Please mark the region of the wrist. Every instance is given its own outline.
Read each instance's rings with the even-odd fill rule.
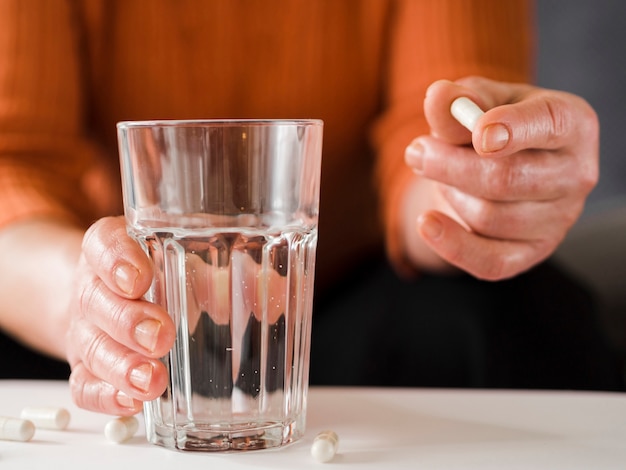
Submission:
[[[0,284],[0,327],[19,341],[35,349],[60,359],[65,359],[65,335],[69,320],[69,312],[68,308],[74,283],[74,274],[80,253],[82,240],[82,232],[79,228],[51,219],[33,219],[13,223],[0,229],[0,276],[7,281]]]

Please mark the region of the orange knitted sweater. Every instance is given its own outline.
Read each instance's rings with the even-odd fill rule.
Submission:
[[[532,49],[532,9],[522,0],[70,0],[0,0],[0,226],[28,217],[60,217],[85,226],[103,215],[121,213],[115,125],[118,120],[205,118],[320,118],[325,121],[317,279],[339,274],[385,241],[392,260],[400,259],[395,208],[410,172],[403,163],[404,148],[415,136],[429,132],[421,112],[425,89],[433,80],[477,74],[506,81],[529,81]]]

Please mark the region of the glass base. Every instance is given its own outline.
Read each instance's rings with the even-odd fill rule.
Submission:
[[[175,450],[202,452],[232,452],[257,450],[282,447],[298,440],[303,434],[302,428],[293,423],[263,423],[252,427],[224,429],[224,427],[216,426],[185,428],[175,431],[172,427],[156,426],[153,433],[148,430],[148,442]]]

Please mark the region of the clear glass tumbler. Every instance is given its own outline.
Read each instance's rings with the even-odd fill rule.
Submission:
[[[162,360],[169,371],[169,385],[161,397],[143,406],[149,442],[180,450],[207,451],[251,450],[283,446],[303,436],[307,401],[311,319],[318,217],[323,122],[316,120],[200,120],[196,121],[153,121],[117,123],[127,232],[138,241],[155,265],[155,277],[146,298],[166,308],[178,328],[174,348]]]

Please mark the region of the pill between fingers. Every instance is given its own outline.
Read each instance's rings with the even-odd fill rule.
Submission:
[[[469,130],[473,131],[478,120],[484,113],[473,101],[466,97],[459,97],[452,102],[450,109],[450,111],[453,117],[461,124]]]

